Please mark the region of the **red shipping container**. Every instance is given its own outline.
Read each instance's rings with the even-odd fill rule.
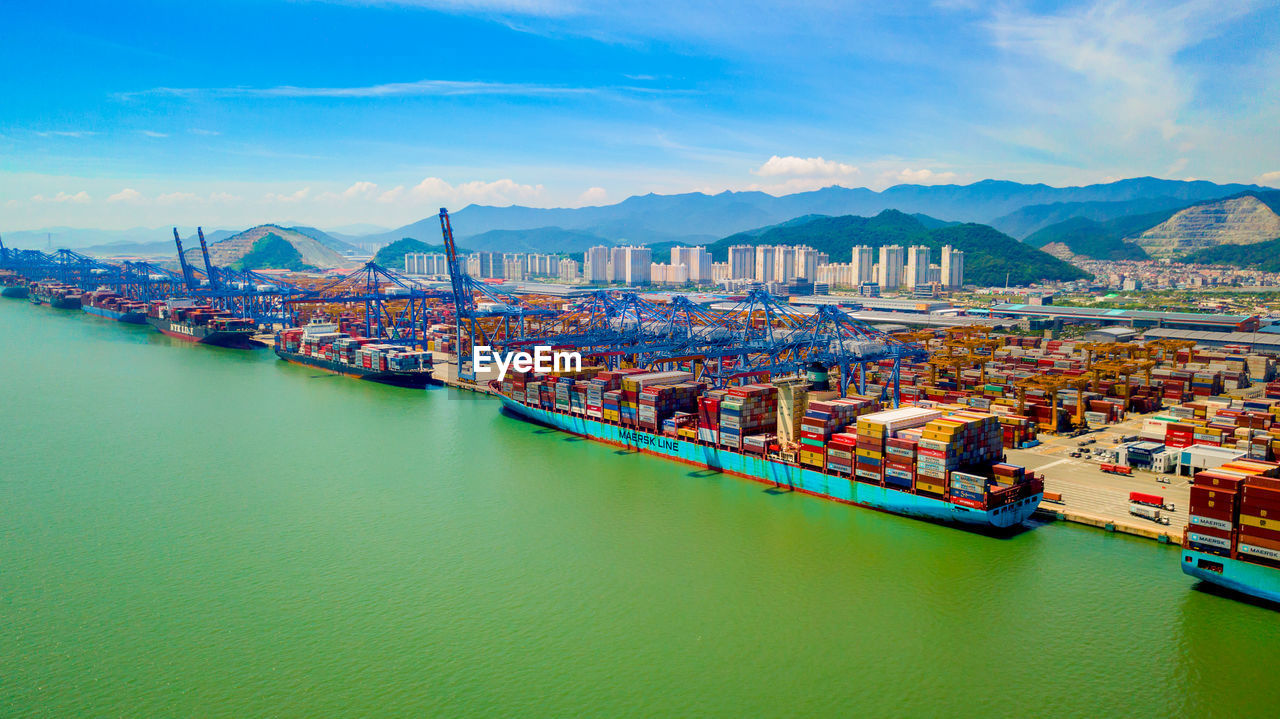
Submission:
[[[947,457],[947,453],[942,450],[937,450],[922,448],[917,448],[917,454],[921,456],[941,459],[945,459]]]
[[[1163,498],[1157,495],[1137,492],[1130,492],[1129,497],[1129,501],[1135,503],[1158,507],[1163,507],[1164,503]]]
[[[1221,520],[1234,522],[1236,511],[1238,505],[1236,492],[1192,485],[1190,497],[1190,513]]]
[[[1239,536],[1239,541],[1243,543],[1274,550],[1280,551],[1280,541],[1259,536],[1247,535],[1242,532]]]
[[[1233,476],[1222,472],[1204,471],[1196,473],[1193,480],[1194,484],[1192,490],[1194,497],[1195,487],[1203,487],[1216,488],[1226,491],[1236,492],[1244,482],[1244,477]]]

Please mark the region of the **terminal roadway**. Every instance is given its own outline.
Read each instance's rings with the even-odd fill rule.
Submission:
[[[1122,433],[1136,434],[1136,423],[1127,422],[1080,438],[1066,438],[1043,435],[1041,446],[1023,450],[1007,450],[1008,461],[1044,476],[1045,491],[1062,495],[1062,503],[1043,502],[1041,508],[1070,515],[1078,515],[1085,520],[1097,520],[1097,524],[1111,523],[1124,530],[1134,530],[1145,536],[1168,535],[1172,541],[1180,541],[1188,520],[1190,477],[1136,470],[1129,476],[1106,473],[1100,470],[1100,461],[1088,458],[1088,451],[1114,448]],[[1162,497],[1166,505],[1173,504],[1174,510],[1161,510],[1161,515],[1170,519],[1167,526],[1129,513],[1129,492],[1142,492]],[[1074,458],[1069,455],[1074,451],[1086,452],[1082,457]],[[1081,447],[1079,442],[1094,438],[1094,443]]]

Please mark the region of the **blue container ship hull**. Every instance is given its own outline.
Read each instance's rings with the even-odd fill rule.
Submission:
[[[140,311],[122,312],[96,307],[86,303],[82,308],[89,313],[106,318],[128,323],[137,324],[146,324],[146,314]]]
[[[816,496],[914,518],[959,525],[978,530],[1009,530],[1019,526],[1032,515],[1042,499],[1042,493],[1037,493],[1002,507],[985,510],[960,506],[943,500],[825,473],[757,455],[746,454],[706,444],[625,427],[577,414],[568,414],[529,406],[499,393],[505,410],[519,418],[590,439],[778,486],[783,486]]]
[[[1184,573],[1201,580],[1242,594],[1280,604],[1280,569],[1273,567],[1211,554],[1183,547],[1181,565]]]

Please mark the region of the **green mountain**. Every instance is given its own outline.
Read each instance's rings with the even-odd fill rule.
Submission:
[[[411,238],[403,238],[383,247],[378,251],[373,260],[377,265],[397,271],[401,271],[404,266],[404,255],[412,253],[446,253],[445,245],[430,245]]]
[[[1223,245],[1201,249],[1186,256],[1180,261],[1193,264],[1223,265],[1245,269],[1252,269],[1270,272],[1280,272],[1280,238],[1246,245]]]
[[[289,242],[275,233],[268,232],[254,242],[249,251],[230,266],[237,270],[282,269],[297,271],[315,270],[315,267],[305,264],[301,253]]]
[[[1152,213],[1122,217],[1102,222],[1081,217],[1077,217],[1051,225],[1032,234],[1023,241],[1027,244],[1040,249],[1055,243],[1064,245],[1074,254],[1102,260],[1142,260],[1149,259],[1147,252],[1136,244],[1125,242],[1124,238],[1134,235],[1164,222],[1178,211],[1170,209]]]
[[[549,254],[582,252],[591,247],[600,245],[611,246],[616,243],[595,233],[579,230],[568,230],[554,226],[520,230],[493,230],[466,237],[466,244],[473,251],[486,251],[520,253],[540,253]]]
[[[1007,281],[1011,284],[1027,284],[1042,280],[1070,280],[1090,277],[1084,271],[1014,239],[988,226],[969,223],[947,225],[930,229],[910,215],[894,210],[886,210],[873,217],[849,216],[815,218],[802,223],[777,226],[760,233],[744,232],[729,236],[707,246],[715,261],[727,261],[728,247],[738,245],[805,244],[829,255],[833,262],[849,262],[853,246],[924,245],[936,250],[947,244],[965,252],[965,282],[983,285],[1003,285]]]

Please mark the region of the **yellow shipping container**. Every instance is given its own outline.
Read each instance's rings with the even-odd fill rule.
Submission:
[[[856,451],[856,456],[877,459],[883,459],[883,452],[869,449],[858,448]]]
[[[1239,518],[1240,524],[1276,531],[1280,531],[1280,517],[1270,517],[1247,515],[1242,513]],[[1262,514],[1266,514],[1268,510],[1259,510]]]
[[[799,453],[799,461],[803,464],[820,467],[824,465],[824,453],[805,450],[801,450]]]
[[[924,482],[917,478],[915,484],[915,488],[918,490],[930,492],[937,494],[942,494],[946,491],[943,485],[933,484]]]

